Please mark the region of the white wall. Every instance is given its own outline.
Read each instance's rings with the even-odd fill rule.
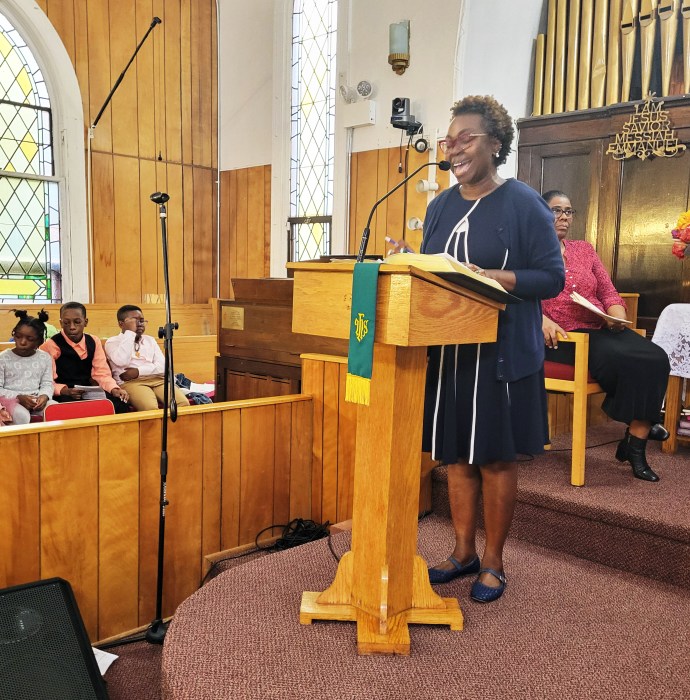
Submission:
[[[271,163],[271,137],[273,94],[274,0],[219,0],[219,127],[221,135],[219,161],[220,170],[235,169]]]
[[[431,3],[408,0],[351,0],[349,61],[341,70],[351,86],[366,78],[374,86],[377,109],[377,125],[355,129],[352,151],[363,151],[395,146],[400,143],[401,131],[390,125],[392,98],[406,97],[411,100],[411,112],[424,126],[424,132],[433,135],[436,129],[446,132],[455,86],[454,70],[459,20],[462,8],[467,0],[435,0]],[[410,19],[410,65],[403,75],[396,75],[388,63],[389,25],[404,19]],[[343,104],[339,97],[338,106]]]
[[[467,0],[458,50],[458,71],[456,89],[457,96],[477,94],[491,94],[504,105],[514,120],[531,115],[534,42],[539,31],[546,8],[546,0]],[[517,129],[516,141],[513,145],[514,151],[501,171],[504,176],[513,176],[516,172]]]

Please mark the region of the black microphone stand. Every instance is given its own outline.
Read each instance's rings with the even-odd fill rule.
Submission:
[[[384,194],[373,206],[362,234],[359,251],[355,262],[362,262],[366,253],[370,234],[370,224],[378,205],[390,196],[424,168],[432,166],[437,166],[444,171],[450,169],[450,164],[446,161],[424,163],[416,169],[409,175],[402,180],[393,188]]]
[[[166,219],[167,213],[165,204],[169,199],[169,194],[158,192],[151,195],[151,200],[159,206],[161,223],[162,251],[166,316],[165,326],[159,328],[158,335],[164,342],[164,392],[161,434],[160,475],[160,500],[157,580],[155,617],[146,632],[145,638],[149,643],[162,644],[167,631],[167,623],[162,620],[162,611],[165,523],[166,508],[169,503],[167,499],[166,484],[168,464],[167,441],[168,411],[171,423],[177,420],[177,407],[174,391],[173,334],[178,327],[177,323],[171,322],[171,318]]]
[[[154,17],[148,29],[136,48],[133,54],[120,75],[116,81],[96,117],[92,123],[90,129],[93,130],[97,125],[103,113],[123,79],[130,66],[149,35],[156,25],[162,22],[161,18]]]

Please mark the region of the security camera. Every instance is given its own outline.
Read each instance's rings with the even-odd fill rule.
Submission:
[[[422,130],[422,124],[416,121],[414,115],[410,115],[410,102],[409,98],[394,98],[392,101],[392,114],[390,119],[391,123],[395,128],[404,129],[409,136],[418,133]]]

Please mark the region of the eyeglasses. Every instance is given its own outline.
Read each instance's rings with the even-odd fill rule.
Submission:
[[[552,207],[551,210],[554,214],[554,218],[557,219],[562,215],[568,218],[572,218],[577,211],[571,208]]]
[[[448,137],[439,141],[439,148],[445,153],[449,151],[454,145],[459,146],[465,146],[472,142],[476,137],[489,135],[485,133],[471,133],[467,130],[466,130],[459,133],[456,137],[452,138]]]

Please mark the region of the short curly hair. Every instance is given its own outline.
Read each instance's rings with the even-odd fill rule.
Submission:
[[[497,155],[493,157],[495,167],[505,163],[508,155],[512,151],[511,147],[514,137],[514,128],[513,123],[506,109],[494,97],[487,95],[483,96],[476,95],[465,97],[455,103],[451,109],[453,119],[462,114],[477,114],[481,116],[486,133],[500,141],[501,145]]]

